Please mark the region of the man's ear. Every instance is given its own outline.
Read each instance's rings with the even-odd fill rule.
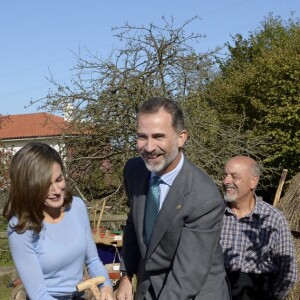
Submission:
[[[251,189],[254,190],[255,190],[258,184],[259,178],[259,176],[255,176],[257,175],[251,177]]]
[[[179,134],[178,136],[177,143],[179,148],[182,148],[184,145],[186,141],[188,135],[186,130],[182,130]]]

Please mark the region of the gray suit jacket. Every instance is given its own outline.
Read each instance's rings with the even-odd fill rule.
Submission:
[[[222,250],[219,243],[224,209],[224,202],[217,187],[210,177],[185,158],[183,166],[173,183],[163,204],[152,234],[148,249],[143,240],[144,212],[150,174],[141,158],[135,158],[128,161],[124,170],[125,185],[130,207],[124,233],[124,239],[122,251],[121,270],[137,274],[138,280],[136,299],[185,300],[189,299],[206,300],[230,300],[230,295],[225,273]]]

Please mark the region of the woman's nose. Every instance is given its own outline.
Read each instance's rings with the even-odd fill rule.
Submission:
[[[50,192],[54,193],[59,192],[59,188],[58,184],[55,183],[51,185]]]

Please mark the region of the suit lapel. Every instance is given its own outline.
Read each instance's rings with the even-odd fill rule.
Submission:
[[[136,234],[138,238],[137,239],[139,242],[140,250],[144,258],[147,248],[145,244],[144,243],[143,237],[144,221],[144,217],[145,205],[146,201],[149,182],[150,171],[147,171],[140,175],[141,180],[140,180],[138,189],[139,191],[134,197],[137,199],[133,202],[135,203],[134,212],[136,223],[135,226]]]

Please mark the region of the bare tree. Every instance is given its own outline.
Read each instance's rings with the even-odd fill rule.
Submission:
[[[58,83],[51,75],[49,79],[53,84],[54,88],[43,101],[41,109],[63,112],[68,117],[70,125],[64,137],[68,155],[68,175],[76,190],[87,196],[89,200],[105,198],[112,212],[124,212],[126,202],[122,185],[122,173],[125,162],[131,157],[136,155],[135,142],[136,113],[141,102],[153,96],[160,96],[172,98],[180,104],[185,112],[190,135],[190,139],[186,147],[186,153],[194,162],[217,178],[221,172],[224,152],[224,143],[228,142],[227,128],[222,127],[220,117],[203,95],[215,75],[215,56],[218,50],[205,53],[196,53],[195,46],[205,35],[186,32],[190,23],[199,20],[195,16],[176,28],[174,19],[162,18],[162,27],[151,23],[147,26],[133,26],[127,23],[123,27],[114,28],[115,35],[123,46],[112,51],[108,58],[104,59],[86,50],[86,56],[78,55],[78,61],[74,69],[77,73],[70,85]],[[236,152],[247,147],[245,143],[241,146],[241,141],[250,140],[242,136],[232,140],[236,148]]]
[[[195,17],[176,27],[173,17],[169,22],[166,18],[162,18],[162,26],[151,24],[147,26],[132,26],[127,23],[123,27],[114,28],[115,36],[122,42],[123,48],[113,50],[108,58],[104,59],[86,49],[86,56],[78,55],[78,61],[74,69],[77,73],[70,85],[58,83],[51,75],[49,79],[54,86],[45,99],[40,100],[40,109],[63,113],[68,117],[70,125],[64,137],[66,143],[68,158],[67,162],[69,178],[88,199],[100,199],[107,196],[111,201],[110,203],[115,211],[120,211],[125,203],[122,186],[122,174],[124,164],[128,158],[136,155],[135,146],[135,120],[137,109],[141,102],[152,96],[160,96],[171,97],[176,100],[181,101],[187,98],[191,90],[200,89],[211,68],[210,53],[196,53],[193,47],[204,35],[186,32],[189,24],[199,19]]]

